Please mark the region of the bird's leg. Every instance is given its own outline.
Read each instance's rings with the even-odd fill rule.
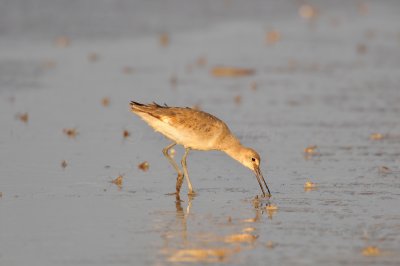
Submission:
[[[186,160],[186,158],[190,150],[190,148],[185,148],[185,152],[183,157],[181,161],[182,167],[183,167],[184,175],[186,179],[188,186],[189,191],[188,194],[190,195],[194,195],[195,193],[193,189],[192,184],[191,184],[187,169]]]
[[[169,154],[169,150],[176,145],[175,141],[174,143],[172,143],[163,149],[163,153],[164,155],[177,172],[178,173],[176,185],[176,192],[174,193],[170,193],[171,195],[175,195],[179,196],[180,189],[182,185],[183,181],[183,174],[181,170],[179,168],[177,164]],[[177,199],[178,201],[178,198]]]

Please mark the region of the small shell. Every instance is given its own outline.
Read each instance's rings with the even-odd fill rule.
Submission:
[[[90,53],[89,53],[87,57],[89,62],[94,62],[98,61],[100,57],[97,53],[93,52],[92,52]]]
[[[379,133],[372,133],[369,138],[372,140],[380,140],[384,139],[385,136],[383,134]]]
[[[379,168],[379,172],[382,174],[388,174],[392,173],[392,171],[389,167],[385,166],[380,166]]]
[[[28,122],[29,118],[29,117],[28,113],[24,113],[20,114],[17,114],[17,119],[18,119],[23,122],[26,123]]]
[[[111,181],[111,183],[115,184],[116,185],[120,188],[122,187],[123,181],[123,177],[124,176],[120,175],[119,176]]]
[[[244,68],[230,67],[226,67],[220,66],[222,67],[214,67],[211,72],[212,75],[216,77],[239,77],[252,75],[256,72],[255,71],[254,69]]]
[[[200,67],[202,67],[206,65],[207,64],[207,60],[205,56],[203,56],[199,57],[196,61],[196,65]]]
[[[369,247],[365,247],[362,251],[362,254],[365,256],[377,256],[381,255],[381,250],[378,248],[374,246],[367,246]]]
[[[267,44],[274,44],[280,41],[281,37],[281,36],[280,32],[275,30],[270,30],[272,31],[267,32],[266,39]]]
[[[63,133],[67,135],[67,136],[71,138],[75,138],[78,134],[77,130],[75,129],[77,128],[64,128],[63,131]]]
[[[131,133],[127,130],[124,130],[123,133],[123,138],[125,138],[125,139],[129,137],[130,137]]]
[[[108,107],[110,104],[110,98],[108,97],[104,97],[101,101],[101,102],[104,107]]]
[[[138,165],[138,168],[143,171],[147,171],[149,168],[149,163],[146,161],[143,162]]]
[[[316,153],[316,149],[319,148],[315,145],[311,145],[313,146],[309,146],[304,149],[304,153],[307,154],[314,154]]]
[[[62,36],[58,37],[55,41],[55,45],[60,48],[65,48],[71,45],[71,40],[66,36]]]
[[[304,188],[316,188],[316,184],[310,181],[308,181],[304,184]]]
[[[318,15],[318,10],[314,7],[308,4],[305,4],[300,7],[299,12],[300,17],[302,17],[304,19],[309,19],[307,20],[315,19]]]
[[[166,47],[168,46],[170,41],[169,36],[167,33],[162,33],[159,38],[159,42],[162,47]]]

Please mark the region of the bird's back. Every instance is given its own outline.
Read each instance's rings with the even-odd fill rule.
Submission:
[[[177,107],[161,106],[155,103],[151,104],[142,104],[135,102],[131,102],[131,107],[132,111],[144,120],[155,130],[161,133],[175,142],[189,148],[200,150],[222,149],[221,144],[228,138],[232,138],[236,140],[231,134],[230,130],[224,122],[211,114],[201,111],[186,107]]]

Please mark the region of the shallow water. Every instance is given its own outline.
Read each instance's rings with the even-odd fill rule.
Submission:
[[[218,20],[174,31],[175,23],[165,24],[171,36],[168,47],[159,46],[158,34],[151,33],[112,40],[109,34],[95,41],[78,37],[66,48],[55,47],[51,38],[26,42],[13,40],[12,29],[0,37],[0,225],[0,265],[172,265],[180,262],[229,264],[274,265],[398,265],[400,261],[400,215],[398,209],[400,194],[400,88],[400,33],[397,1],[387,1],[382,4],[368,2],[369,14],[360,15],[355,6],[331,9],[321,4],[321,15],[313,24],[298,18],[296,5],[283,4],[280,19],[272,23],[258,14],[253,20],[247,16]],[[188,199],[184,182],[181,203],[165,193],[174,191],[176,174],[160,152],[169,142],[128,111],[130,100],[165,103],[180,106],[198,106],[224,120],[245,145],[256,148],[262,158],[262,170],[274,197],[254,202],[255,196],[260,193],[256,179],[252,173],[220,152],[191,152],[188,158],[189,171],[197,196]],[[211,75],[209,70],[218,65],[245,67],[256,70],[252,76],[218,78]],[[282,39],[274,45],[265,45],[265,32],[272,26],[281,32]],[[362,250],[375,245],[380,251],[379,256],[364,256]],[[78,134],[71,139],[62,132],[67,128],[75,128]],[[308,181],[316,182],[317,188],[306,192],[303,186]],[[121,188],[110,182],[119,175],[124,176]],[[304,148],[317,144],[314,155],[304,154]],[[146,160],[150,166],[148,171],[142,171],[136,166]],[[29,117],[26,124],[15,116],[26,112]],[[369,139],[372,133],[383,133],[381,141]],[[177,147],[175,158],[179,161],[184,151]],[[278,206],[277,211],[267,211],[266,204]],[[89,53],[97,52],[97,60],[88,60]],[[200,56],[206,58],[205,65],[195,63]],[[103,97],[109,97],[109,107],[101,104]],[[127,139],[122,138],[124,129],[132,133]],[[60,164],[64,159],[68,163],[64,169]],[[360,43],[366,47],[357,52]],[[122,70],[129,66],[133,72]]]

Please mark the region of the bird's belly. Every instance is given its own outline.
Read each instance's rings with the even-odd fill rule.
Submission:
[[[210,150],[215,149],[217,140],[220,132],[218,131],[212,131],[202,130],[201,128],[184,125],[178,125],[176,127],[165,122],[143,113],[139,115],[156,131],[162,134],[173,141],[185,147],[194,149],[199,150]]]
[[[156,130],[168,138],[185,147],[194,149],[199,150],[210,150],[214,148],[215,144],[215,136],[208,134],[200,134],[192,130],[188,130],[176,128],[169,126],[165,126]]]

